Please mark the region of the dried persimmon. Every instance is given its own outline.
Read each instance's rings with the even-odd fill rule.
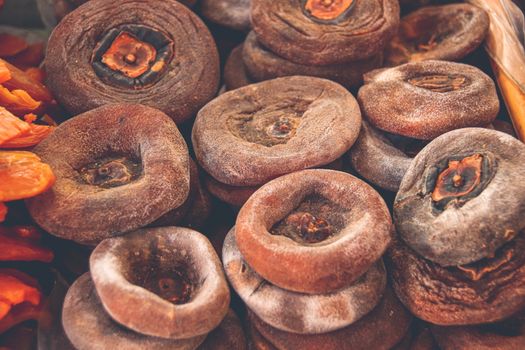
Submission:
[[[11,148],[9,149],[18,148],[24,148],[31,147],[37,144],[50,134],[53,129],[49,126],[45,125],[30,124],[30,128],[27,132],[22,135],[4,143],[0,144],[0,148]]]
[[[55,181],[55,177],[49,165],[41,162],[40,158],[31,152],[21,151],[0,151],[0,201],[9,201],[27,198],[38,195],[51,187]]]
[[[0,261],[35,261],[50,262],[53,260],[54,256],[52,251],[46,248],[38,246],[30,240],[12,237],[0,234],[0,256]]]
[[[27,122],[23,121],[12,114],[4,108],[0,107],[0,145],[4,144],[4,143],[22,135],[30,130],[31,126]],[[0,92],[0,103],[2,102],[1,95],[1,89]]]
[[[2,83],[10,79],[11,79],[11,74],[7,66],[4,62],[0,60],[0,83]]]
[[[51,102],[53,98],[52,98],[51,94],[47,88],[39,82],[30,77],[28,74],[9,63],[4,60],[0,59],[0,67],[3,65],[9,70],[11,77],[10,79],[2,83],[4,87],[12,91],[15,90],[23,90],[27,92],[33,99],[46,103]]]
[[[7,207],[4,203],[0,202],[0,223],[4,221],[7,215],[7,211],[8,211]]]
[[[35,100],[25,91],[20,89],[16,89],[11,91],[7,88],[0,85],[0,104],[6,108],[11,112],[18,115],[22,115],[31,112],[35,111],[41,104],[41,102]]]
[[[6,58],[10,63],[20,68],[26,67],[25,68],[38,66],[42,62],[44,58],[44,45],[41,41],[27,46],[26,49],[13,56]]]
[[[30,303],[32,305],[38,305],[41,299],[41,295],[38,289],[26,283],[7,271],[0,271],[0,300],[1,306],[0,315],[0,319],[6,316],[9,311],[13,306],[26,302]]]

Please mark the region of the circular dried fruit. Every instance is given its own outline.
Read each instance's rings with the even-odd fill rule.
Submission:
[[[355,323],[345,328],[332,332],[321,334],[296,334],[279,330],[265,323],[252,312],[248,312],[249,323],[258,331],[261,336],[278,349],[325,350],[337,350],[341,349],[364,350],[374,349],[381,350],[388,350],[400,342],[408,332],[412,319],[410,315],[396,298],[391,290],[387,289],[384,297],[374,310]]]
[[[396,33],[399,22],[399,5],[397,0],[369,0],[365,1],[355,0],[285,0],[281,1],[265,0],[252,0],[252,10],[251,14],[252,26],[260,42],[276,54],[293,62],[308,65],[324,65],[346,63],[371,57],[380,53],[388,42]]]
[[[417,142],[412,143],[406,142],[408,139],[399,137],[395,138],[394,135],[387,134],[376,129],[364,120],[358,139],[349,151],[349,158],[353,168],[359,175],[378,186],[389,191],[397,192],[402,179],[412,161],[412,157],[409,153]]]
[[[219,81],[219,58],[213,39],[203,22],[185,6],[174,0],[126,0],[115,2],[100,0],[91,0],[64,18],[55,29],[49,40],[45,63],[49,86],[61,104],[72,113],[84,112],[105,104],[117,102],[139,103],[160,109],[178,123],[182,122],[193,116],[201,107],[215,95]]]
[[[369,185],[349,174],[337,171],[316,169],[297,172],[280,177],[263,186],[251,196],[239,212],[236,223],[236,241],[245,260],[262,278],[281,288],[292,291],[311,294],[329,293],[348,286],[354,282],[361,276],[380,258],[390,242],[392,226],[389,212],[382,198]]]
[[[525,257],[522,253],[525,248],[525,238],[522,234],[496,252],[493,258],[487,258],[472,264],[452,267],[444,267],[423,258],[418,255],[399,240],[390,248],[387,265],[389,268],[396,293],[405,306],[417,317],[434,324],[443,325],[465,325],[486,323],[499,321],[508,317],[525,307]]]
[[[200,12],[203,17],[215,23],[235,30],[246,31],[250,29],[250,12],[251,0],[201,0],[200,5]]]
[[[376,263],[356,282],[333,293],[321,294],[305,294],[288,291],[273,285],[259,276],[244,260],[238,248],[235,238],[235,232],[233,228],[226,237],[223,248],[223,262],[227,277],[235,290],[250,310],[266,323],[280,330],[302,334],[311,334],[324,333],[340,329],[354,323],[367,314],[378,304],[382,297],[386,284],[386,273],[382,260]],[[337,312],[327,312],[327,310],[337,310]]]
[[[205,335],[180,340],[168,339],[146,336],[123,327],[112,319],[106,312],[97,294],[89,273],[86,273],[75,281],[68,291],[65,298],[62,313],[62,324],[67,337],[77,350],[102,350],[109,349],[144,350],[193,350],[204,341]],[[130,308],[140,307],[142,303],[127,306]],[[148,311],[144,309],[143,317],[148,318]]]
[[[497,116],[499,109],[499,101],[494,83],[491,78],[476,67],[457,63],[441,61],[425,61],[405,64],[394,68],[375,70],[365,75],[365,85],[359,90],[358,98],[363,114],[374,127],[398,135],[425,140],[430,140],[446,132],[464,127],[483,126],[490,124]]]
[[[236,314],[230,309],[219,326],[209,333],[204,343],[199,346],[197,350],[248,350],[247,341],[240,321]]]
[[[96,247],[90,258],[90,271],[98,294],[105,309],[114,320],[126,327],[142,334],[166,338],[185,339],[207,334],[218,326],[228,311],[230,299],[229,291],[220,261],[211,244],[204,235],[189,229],[175,227],[141,229],[122,237],[111,238],[103,241]]]
[[[441,6],[430,6],[419,9],[402,18],[398,35],[391,40],[387,48],[386,60],[389,65],[398,65],[406,63],[427,60],[448,60],[453,61],[461,59],[473,51],[483,42],[488,31],[490,22],[487,14],[481,8],[468,4],[452,4]]]
[[[244,87],[221,95],[199,111],[192,133],[192,138],[196,156],[199,163],[212,177],[225,184],[237,186],[253,186],[260,185],[278,176],[302,169],[325,165],[337,159],[351,147],[358,135],[362,123],[359,108],[353,96],[341,86],[328,80],[311,77],[295,76],[276,79]]]
[[[436,326],[432,327],[432,332],[438,343],[442,349],[486,350],[491,350],[495,349],[502,350],[512,350],[524,348],[525,340],[525,314],[522,310],[520,314],[498,323],[475,326],[451,327],[444,327]]]
[[[244,44],[243,55],[243,59],[248,76],[252,78],[256,81],[263,81],[285,76],[300,75],[312,76],[329,79],[342,85],[348,88],[361,86],[363,80],[363,74],[381,66],[382,62],[382,53],[377,54],[372,57],[365,60],[352,62],[343,64],[337,64],[320,66],[302,65],[280,57],[262,46],[257,40],[255,33],[252,31],[247,37]]]
[[[167,212],[182,205],[188,196],[189,188],[188,150],[175,124],[163,113],[155,109],[135,104],[116,104],[101,107],[80,115],[62,124],[33,151],[52,167],[57,178],[55,185],[51,190],[26,202],[31,215],[36,222],[47,231],[59,237],[91,245],[105,238],[121,234],[148,225]]]
[[[394,203],[394,214],[396,227],[400,235],[407,244],[425,258],[445,266],[451,266],[467,264],[493,255],[499,247],[512,240],[525,226],[525,188],[521,180],[525,175],[525,146],[516,139],[504,133],[480,128],[467,128],[450,132],[435,139],[416,156],[404,177]]]
[[[233,49],[230,54],[227,60],[224,68],[224,72],[223,76],[225,85],[227,90],[232,90],[254,83],[254,81],[249,77],[242,57],[243,45],[241,44]]]
[[[235,207],[240,208],[248,199],[260,186],[233,186],[224,184],[214,179],[210,176],[205,176],[205,183],[206,187],[211,194],[215,197],[222,201]]]

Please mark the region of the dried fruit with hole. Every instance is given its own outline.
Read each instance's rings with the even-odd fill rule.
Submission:
[[[175,339],[186,339],[205,335],[218,326],[228,311],[230,295],[220,262],[210,242],[202,234],[189,229],[172,227],[139,230],[122,237],[110,238],[100,243],[90,256],[90,271],[98,294],[105,309],[114,320],[128,328],[140,333],[152,336]],[[134,305],[143,305],[136,309]]]
[[[391,240],[391,219],[385,204],[377,192],[365,183],[348,174],[336,171],[316,169],[292,173],[278,178],[263,186],[253,194],[241,209],[236,221],[236,241],[245,260],[260,276],[278,287],[292,291],[312,294],[329,293],[350,285],[365,273],[382,255]]]
[[[91,0],[62,20],[51,35],[46,51],[46,68],[49,86],[61,104],[72,113],[84,112],[108,103],[122,102],[143,104],[162,110],[176,122],[180,123],[194,116],[197,111],[217,93],[219,79],[219,61],[216,46],[208,30],[199,18],[185,6],[174,0],[129,0],[114,2]]]
[[[33,150],[51,165],[57,176],[57,182],[50,192],[26,201],[29,211],[34,220],[49,233],[64,238],[87,244],[94,244],[105,238],[121,234],[148,225],[169,211],[179,207],[185,202],[189,192],[189,157],[187,147],[176,126],[171,119],[159,110],[137,104],[115,104],[101,107],[80,115],[63,123],[48,137]]]

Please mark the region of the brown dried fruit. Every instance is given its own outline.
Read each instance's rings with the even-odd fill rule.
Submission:
[[[93,244],[105,238],[124,233],[148,225],[167,212],[182,205],[188,196],[189,188],[188,150],[175,124],[163,113],[152,108],[134,104],[117,104],[104,106],[78,116],[62,124],[33,150],[44,160],[49,163],[57,178],[55,186],[44,194],[27,201],[28,208],[34,220],[47,231],[57,236],[82,243]]]
[[[453,61],[460,60],[478,47],[483,41],[489,29],[489,18],[485,11],[475,6],[468,4],[449,4],[451,5],[425,7],[410,13],[401,19],[399,33],[389,43],[386,53],[386,62],[391,65],[398,65],[406,63],[427,60],[446,60]]]
[[[464,265],[493,255],[497,249],[513,239],[525,226],[525,217],[522,212],[525,202],[525,189],[520,179],[525,176],[525,146],[517,140],[506,134],[492,130],[476,128],[466,128],[450,132],[435,139],[419,153],[411,164],[402,182],[394,204],[394,214],[397,230],[404,241],[417,252],[428,259],[444,266]]]
[[[201,15],[212,22],[235,30],[246,31],[250,29],[250,12],[251,0],[200,0],[200,11]]]
[[[294,62],[306,65],[324,65],[346,63],[371,57],[381,52],[388,41],[395,35],[399,22],[399,6],[398,1],[390,0],[378,0],[354,1],[350,4],[346,1],[328,1],[339,9],[334,12],[330,11],[332,4],[325,8],[329,11],[324,11],[324,5],[316,6],[315,12],[310,5],[326,2],[318,0],[299,1],[293,0],[276,1],[270,0],[252,0],[252,25],[259,41],[273,52],[282,57]]]
[[[489,125],[496,117],[499,110],[499,101],[494,83],[491,78],[477,68],[463,64],[441,61],[424,61],[411,63],[392,68],[375,70],[365,75],[365,85],[359,90],[358,99],[364,116],[374,127],[394,134],[416,139],[429,140],[449,131],[460,128]]]
[[[338,83],[348,88],[361,86],[363,79],[363,74],[381,66],[383,57],[382,53],[377,54],[370,58],[360,61],[355,61],[348,63],[318,66],[304,65],[299,64],[280,57],[268,50],[258,42],[255,34],[252,30],[244,42],[243,59],[248,75],[256,81],[264,81],[280,77],[298,75],[313,76],[328,79]]]
[[[206,172],[223,184],[238,186],[255,186],[260,185],[275,177],[295,171],[325,165],[337,159],[349,149],[357,137],[361,121],[359,108],[354,98],[346,89],[335,83],[320,78],[295,76],[282,78],[251,85],[223,94],[201,109],[195,122],[192,134],[193,143],[197,159]]]
[[[111,238],[103,241],[96,247],[90,258],[90,271],[98,294],[105,309],[114,320],[126,327],[142,334],[159,337],[177,339],[184,339],[205,335],[218,326],[228,311],[230,299],[229,291],[220,261],[211,244],[202,234],[186,228],[166,227],[139,230],[122,237]]]
[[[224,68],[223,77],[226,88],[226,90],[232,90],[254,83],[254,81],[249,77],[242,57],[243,45],[241,44],[233,49],[230,54],[227,60]]]
[[[336,171],[315,169],[297,172],[275,179],[262,187],[254,193],[241,209],[236,222],[236,241],[245,260],[259,275],[279,287],[288,290],[311,294],[328,293],[350,285],[371,267],[382,255],[391,240],[391,219],[385,204],[381,197],[367,184],[348,174]],[[315,217],[323,218],[330,226],[330,235],[318,243],[309,243],[302,234],[302,228],[286,220],[298,212],[306,212]]]
[[[223,250],[223,262],[227,277],[235,290],[243,300],[248,308],[265,322],[278,329],[295,333],[308,334],[325,333],[345,327],[357,321],[373,309],[381,299],[386,285],[386,273],[382,261],[376,263],[358,280],[353,284],[332,293],[315,295],[292,292],[278,287],[260,277],[244,260],[238,248],[235,238],[235,232],[233,228],[225,239]]]
[[[90,274],[86,273],[76,280],[67,292],[64,302],[62,313],[62,322],[66,335],[73,345],[79,350],[129,349],[134,350],[193,350],[204,341],[205,335],[179,340],[147,336],[133,331],[115,322],[106,312],[98,296]],[[137,307],[143,304],[139,303],[132,306]]]
[[[214,41],[206,27],[195,14],[175,0],[127,0],[115,2],[92,0],[73,12],[58,24],[49,40],[46,56],[46,68],[49,86],[63,106],[72,113],[84,112],[105,104],[119,102],[139,103],[160,109],[179,123],[191,118],[201,107],[215,95],[219,81],[219,58]]]

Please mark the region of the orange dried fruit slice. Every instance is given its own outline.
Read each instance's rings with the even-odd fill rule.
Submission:
[[[28,67],[35,67],[39,65],[42,61],[44,57],[44,44],[40,42],[29,45],[29,46],[24,50],[13,56],[8,58],[8,61],[12,64],[20,68],[23,67],[27,68]]]
[[[0,261],[33,261],[50,262],[53,260],[54,256],[53,252],[46,248],[37,245],[29,240],[25,239],[11,237],[0,234]]]
[[[29,46],[26,41],[22,38],[11,34],[5,33],[0,33],[0,57],[7,57],[16,55],[26,50]]]
[[[11,74],[7,66],[4,62],[0,60],[0,84],[6,81],[11,79]]]
[[[49,165],[43,163],[39,157],[34,153],[23,151],[0,151],[0,202],[23,199],[35,196],[45,191],[51,187],[55,181],[55,177]]]
[[[28,123],[23,121],[17,117],[12,114],[4,108],[0,107],[0,145],[15,138],[20,136],[25,133],[29,131],[31,127]],[[1,100],[1,90],[0,92],[0,102]]]
[[[41,101],[45,103],[51,102],[53,98],[49,90],[43,85],[38,81],[32,78],[23,71],[19,69],[13,65],[9,63],[4,60],[0,59],[0,65],[5,65],[9,71],[12,78],[2,83],[4,87],[12,91],[15,90],[23,90],[29,94],[33,99],[37,101]]]

